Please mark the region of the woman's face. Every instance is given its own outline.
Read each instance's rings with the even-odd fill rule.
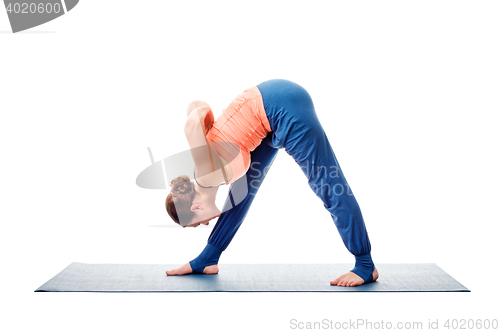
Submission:
[[[192,222],[185,226],[188,227],[196,227],[200,225],[201,224],[209,226],[209,221],[220,216],[220,214],[217,215],[212,217],[211,217],[201,221],[193,222]]]
[[[201,224],[205,225],[209,225],[209,220],[213,219],[212,217],[211,219],[204,221],[191,223],[185,226],[188,227],[193,227],[195,228]]]

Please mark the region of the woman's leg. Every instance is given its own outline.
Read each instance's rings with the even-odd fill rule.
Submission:
[[[230,186],[230,192],[236,198],[242,193],[248,192],[244,199],[233,207],[229,196],[227,198],[221,214],[208,240],[206,247],[199,256],[190,262],[193,273],[202,273],[205,267],[217,264],[221,253],[226,249],[244,220],[259,188],[275,158],[279,150],[268,145],[265,138],[255,150],[251,152],[251,164],[245,176],[239,179]]]
[[[344,243],[347,248],[356,258],[356,264],[352,271],[366,282],[373,281],[372,273],[375,268],[370,254],[371,246],[360,208],[346,180],[327,137],[320,123],[314,108],[312,100],[307,91],[299,85],[287,80],[272,80],[261,83],[257,86],[261,92],[264,104],[273,133],[271,145],[276,148],[284,148],[296,161],[306,176],[310,187],[323,202],[325,207],[330,213]]]

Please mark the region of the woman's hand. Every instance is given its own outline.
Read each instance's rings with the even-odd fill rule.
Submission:
[[[186,264],[176,269],[166,271],[167,276],[168,275],[184,275],[192,273],[192,269],[189,263]],[[203,274],[216,274],[219,272],[218,265],[213,265],[211,266],[204,267]]]
[[[212,111],[209,105],[203,102],[199,102],[204,104],[197,106],[194,110],[189,111],[187,123],[191,122],[191,123],[195,122],[200,124],[203,132],[205,136],[212,127],[214,122],[214,116]],[[194,102],[189,105],[195,105]]]
[[[201,106],[208,106],[210,109],[210,106],[205,102],[197,100],[194,101],[187,105],[186,114],[188,118],[192,111]]]

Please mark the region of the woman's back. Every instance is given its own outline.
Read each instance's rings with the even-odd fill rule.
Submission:
[[[247,171],[250,165],[250,153],[258,146],[271,130],[265,111],[261,94],[257,87],[253,86],[240,94],[234,99],[217,119],[207,133],[206,137],[208,141],[212,142],[215,149],[224,160],[229,163],[232,173],[232,177],[226,183],[232,183],[244,175]]]

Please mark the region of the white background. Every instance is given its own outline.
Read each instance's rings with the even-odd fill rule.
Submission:
[[[290,320],[309,321],[363,319],[375,321],[424,321],[439,319],[498,319],[498,193],[499,183],[498,124],[500,76],[500,4],[495,1],[121,1],[86,1],[56,20],[22,33],[12,34],[6,12],[0,9],[1,271],[3,318],[0,323],[11,331],[91,332],[168,332],[176,330],[205,331],[215,327],[222,332],[290,331]],[[185,106],[194,98],[209,102],[217,116],[242,90],[272,78],[293,80],[307,89],[339,161],[361,207],[370,237],[374,263],[435,263],[473,292],[469,293],[158,293],[154,294],[42,293],[32,292],[72,262],[182,264],[198,256],[213,226],[186,230],[173,225],[164,209],[165,191],[140,189],[134,178],[150,163],[147,147],[152,147],[156,160],[188,148],[182,132]],[[219,263],[353,263],[327,211],[309,188],[305,178],[293,159],[281,150],[242,226]]]

